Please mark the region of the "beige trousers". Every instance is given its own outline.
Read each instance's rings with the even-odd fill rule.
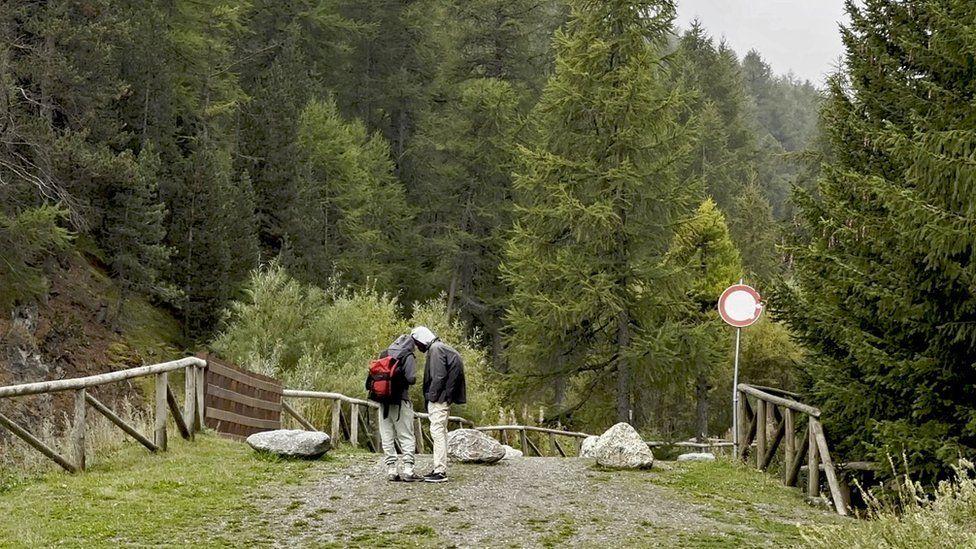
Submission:
[[[448,457],[447,453],[448,420],[450,409],[450,405],[446,403],[437,403],[431,402],[427,404],[430,423],[430,432],[433,443],[433,472],[446,474]]]

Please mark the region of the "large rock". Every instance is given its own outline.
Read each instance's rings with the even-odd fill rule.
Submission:
[[[676,460],[680,462],[691,461],[715,461],[715,456],[710,453],[686,453],[678,456]]]
[[[497,462],[505,457],[506,451],[502,444],[481,432],[473,429],[460,429],[448,432],[448,453],[450,458],[460,462],[469,463],[482,463],[489,464]]]
[[[639,469],[650,468],[653,464],[654,458],[651,451],[638,433],[631,425],[622,422],[615,425],[602,434],[592,450],[597,463],[602,466],[610,468]]]
[[[579,458],[594,458],[596,457],[593,451],[600,437],[598,436],[589,436],[583,440],[580,449]]]
[[[524,456],[523,452],[519,450],[507,445],[503,445],[505,452],[503,459],[506,460],[521,458]]]
[[[283,457],[294,458],[313,459],[323,456],[331,447],[331,441],[329,435],[320,432],[297,430],[276,430],[257,433],[248,437],[246,441],[253,449],[278,455]]]

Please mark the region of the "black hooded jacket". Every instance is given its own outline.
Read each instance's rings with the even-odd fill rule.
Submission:
[[[425,401],[429,402],[455,404],[464,404],[466,400],[466,388],[463,364],[460,354],[453,348],[439,340],[435,340],[426,351],[426,365],[424,374],[423,385]]]

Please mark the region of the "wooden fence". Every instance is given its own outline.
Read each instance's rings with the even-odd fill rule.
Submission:
[[[86,464],[86,420],[89,406],[106,417],[111,422],[152,452],[167,451],[167,420],[171,414],[182,437],[189,440],[204,426],[204,374],[207,364],[202,358],[189,357],[180,360],[86,377],[0,387],[0,398],[10,398],[67,391],[74,392],[74,401],[72,421],[68,436],[71,455],[66,457],[59,454],[23,427],[0,413],[0,424],[28,444],[71,473],[84,471]],[[150,376],[154,377],[154,431],[151,440],[125,421],[118,415],[88,392],[89,388]],[[185,371],[184,405],[182,411],[168,380],[169,372]]]
[[[788,486],[796,486],[803,464],[806,459],[807,493],[810,498],[820,497],[820,471],[825,473],[832,503],[838,514],[848,515],[850,505],[850,490],[838,475],[838,468],[832,460],[820,418],[821,413],[819,409],[794,400],[795,394],[771,388],[739,384],[737,415],[739,430],[738,436],[739,446],[737,450],[741,459],[748,462],[751,451],[757,468],[764,471],[770,467],[779,448],[783,447],[783,483]],[[797,430],[806,416],[806,425],[801,435],[797,437]],[[848,468],[857,468],[864,464],[848,464]],[[754,406],[748,399],[753,398]]]
[[[330,436],[335,444],[344,440],[357,447],[362,443],[373,452],[381,452],[379,433],[380,405],[371,401],[346,396],[338,393],[285,389],[282,396],[292,399],[314,399],[331,401],[331,423]],[[425,441],[422,420],[430,420],[427,413],[415,412],[415,431],[417,435],[417,451],[423,453],[429,440]],[[282,402],[282,411],[294,418],[297,423],[307,430],[319,431],[309,421],[298,413],[286,400]],[[462,427],[474,427],[473,422],[462,417],[450,416],[448,422],[453,422]],[[361,439],[360,434],[364,435]]]
[[[283,414],[289,414],[305,429],[318,430],[284,399],[314,399],[331,401],[331,437],[335,443],[345,440],[355,446],[363,444],[374,452],[380,452],[379,427],[380,407],[377,403],[336,393],[282,389],[274,380],[235,368],[208,357],[190,357],[179,360],[86,377],[0,387],[0,399],[69,391],[74,393],[73,415],[68,435],[71,456],[62,456],[19,424],[0,412],[0,425],[71,473],[85,470],[86,454],[86,420],[89,406],[153,453],[167,450],[167,423],[170,415],[183,438],[190,439],[206,425],[220,429],[222,423],[234,424],[242,432],[224,431],[238,438],[257,431],[279,427]],[[839,469],[871,469],[872,463],[834,464],[820,420],[820,409],[793,400],[794,393],[740,383],[738,389],[738,457],[747,461],[752,451],[757,468],[767,470],[782,446],[783,452],[783,482],[788,486],[795,486],[806,461],[808,496],[820,497],[820,472],[825,474],[831,499],[837,513],[848,515],[850,491],[838,474]],[[151,439],[137,430],[88,392],[89,388],[150,376],[154,378],[154,431]],[[527,425],[499,425],[475,427],[470,420],[452,415],[448,422],[495,434],[502,443],[509,444],[509,433],[516,433],[524,453],[542,456],[544,451],[530,438],[529,433],[547,437],[553,454],[565,457],[570,454],[560,442],[560,438],[575,439],[577,453],[581,442],[590,434]],[[710,450],[728,446],[728,442],[712,441],[701,443],[689,441],[673,443],[648,442],[649,447],[672,446]],[[169,383],[169,373],[183,370],[185,383],[182,409]],[[430,417],[419,411],[416,415],[417,450],[424,453],[427,443],[421,421]],[[806,425],[802,435],[797,436],[797,429],[806,416]],[[221,398],[235,411],[229,412],[220,403]],[[245,394],[248,387],[255,390],[254,394]]]
[[[283,388],[281,382],[273,378],[246,370],[218,359],[210,355],[197,355],[207,361],[205,403],[206,426],[226,437],[242,441],[252,434],[262,431],[280,429],[281,423]]]

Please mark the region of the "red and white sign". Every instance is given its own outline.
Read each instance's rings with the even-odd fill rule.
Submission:
[[[736,284],[725,290],[718,301],[718,309],[722,318],[726,323],[739,328],[749,326],[756,322],[762,314],[763,306],[759,293],[750,286],[742,284]]]

